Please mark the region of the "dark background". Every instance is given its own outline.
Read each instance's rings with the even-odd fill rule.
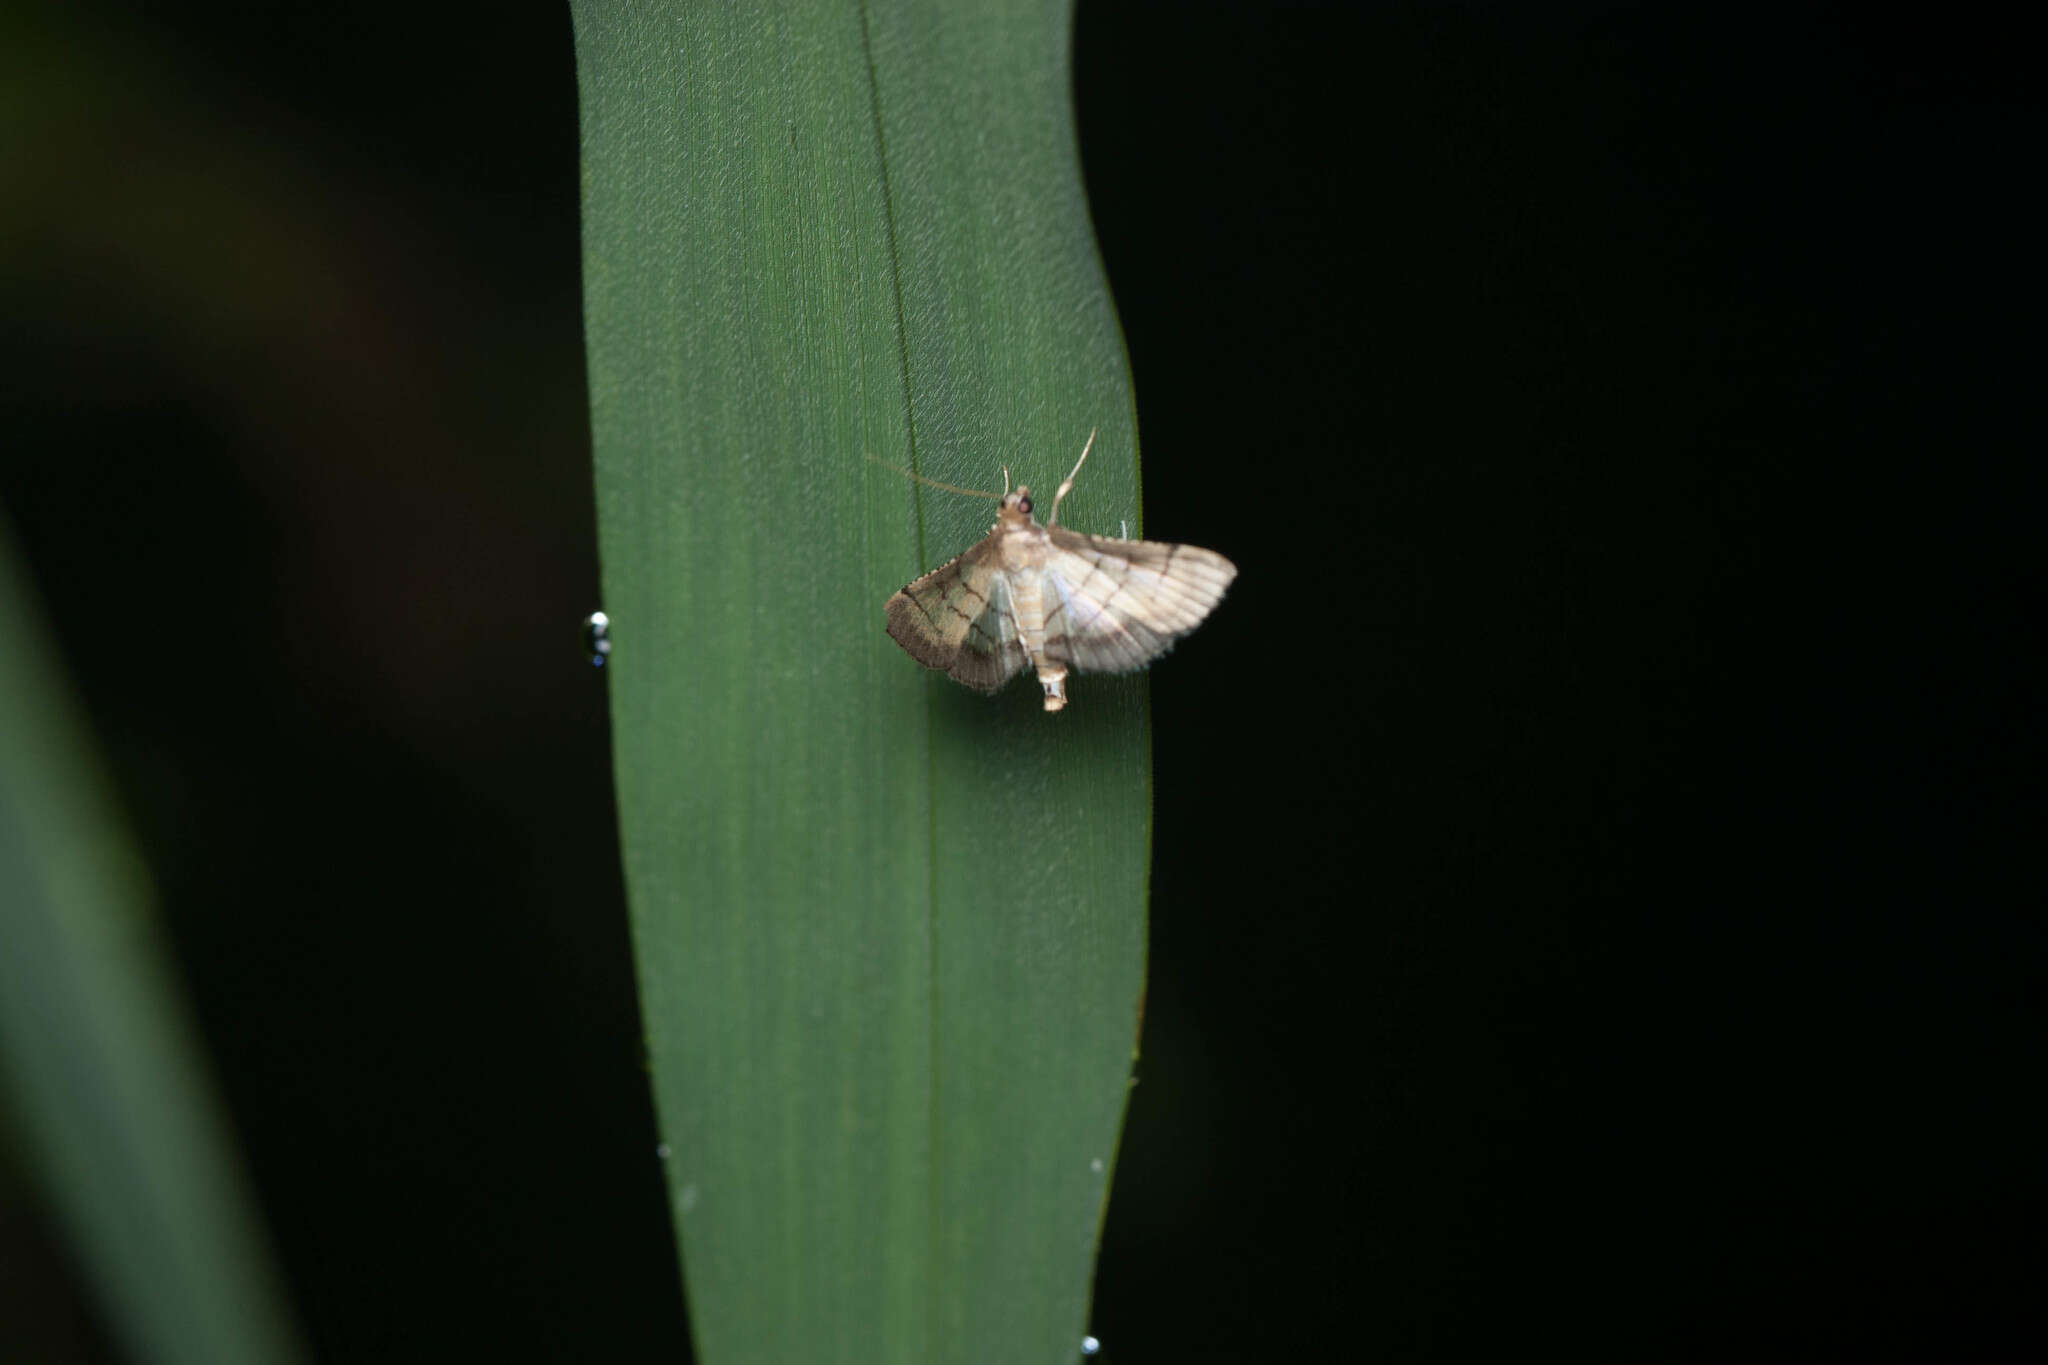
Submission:
[[[1487,1359],[1544,1351],[1629,1359],[1910,1349],[1971,1358],[2044,1346],[2043,750],[2042,153],[2048,134],[2033,37],[1959,5],[1897,19],[1867,7],[1583,4],[1216,7],[1095,1],[1079,17],[1077,86],[1091,195],[1138,382],[1150,532],[1228,552],[1245,571],[1225,608],[1155,676],[1157,836],[1146,1049],[1105,1237],[1094,1326],[1111,1362]],[[254,8],[179,17],[105,10],[1,19],[0,505],[36,580],[141,837],[299,1309],[323,1358],[675,1359],[688,1349],[642,1073],[612,822],[603,684],[577,654],[577,622],[598,603],[578,295],[576,108],[566,6],[493,10]],[[105,1331],[16,1176],[0,1183],[0,1312],[25,1359],[111,1360]]]

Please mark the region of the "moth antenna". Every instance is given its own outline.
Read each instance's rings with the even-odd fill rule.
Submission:
[[[1070,492],[1076,477],[1089,454],[1097,434],[1097,430],[1092,428],[1080,457],[1073,469],[1063,482],[1058,487],[1047,522],[1048,529],[1056,525],[1060,501]]]
[[[912,481],[957,494],[999,501],[1004,495],[981,490],[970,489],[928,478],[908,469],[888,463],[870,454],[868,460],[900,474]]]

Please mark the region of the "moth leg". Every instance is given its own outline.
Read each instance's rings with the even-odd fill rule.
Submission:
[[[1065,707],[1067,700],[1064,685],[1068,670],[1064,663],[1040,661],[1038,665],[1037,676],[1044,690],[1044,711],[1057,712]]]
[[[1058,487],[1047,522],[1048,529],[1056,524],[1060,502],[1070,492],[1079,471],[1088,456],[1097,433],[1095,429],[1092,429],[1079,459],[1071,472]]]

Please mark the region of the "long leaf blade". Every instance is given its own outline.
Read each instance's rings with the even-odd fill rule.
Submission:
[[[1046,717],[1028,687],[989,701],[921,673],[880,630],[886,595],[985,532],[989,505],[911,485],[867,455],[967,486],[994,486],[1002,464],[1049,491],[1094,426],[1100,447],[1062,518],[1092,530],[1137,529],[1129,381],[1082,200],[1067,82],[1067,3],[639,7],[588,0],[575,6],[584,123],[586,302],[621,824],[650,1052],[698,1345],[705,1361],[1065,1361],[1079,1349],[1095,1240],[1127,1084],[1142,974],[1148,757],[1142,681],[1081,678],[1067,713]]]
[[[9,546],[0,541],[0,1097],[18,1111],[35,1170],[122,1341],[138,1360],[214,1365],[261,1365],[299,1358],[296,1343],[203,1061],[155,924],[146,878],[102,781],[81,724],[48,663],[53,653],[19,583]]]

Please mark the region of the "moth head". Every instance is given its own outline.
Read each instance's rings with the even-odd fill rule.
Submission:
[[[1004,495],[1001,502],[1000,519],[1007,522],[1027,521],[1033,514],[1033,505],[1028,486],[1021,485],[1014,490]]]

